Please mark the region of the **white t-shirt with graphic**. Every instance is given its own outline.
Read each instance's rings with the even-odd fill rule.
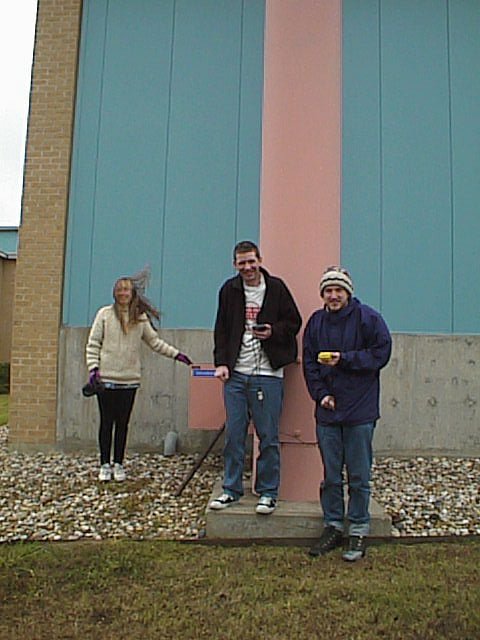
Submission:
[[[248,286],[244,284],[245,308],[244,331],[239,355],[235,365],[234,370],[240,373],[248,375],[265,375],[279,377],[283,377],[283,368],[273,370],[267,357],[262,347],[262,341],[255,337],[252,332],[252,326],[256,323],[258,314],[262,306],[266,290],[266,286],[263,274],[261,274],[261,280],[259,286]]]

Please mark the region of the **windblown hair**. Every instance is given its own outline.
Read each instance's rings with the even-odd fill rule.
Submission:
[[[133,276],[124,276],[117,279],[113,288],[113,295],[115,300],[114,307],[115,313],[121,325],[123,333],[127,333],[129,324],[136,324],[144,319],[140,317],[145,314],[153,327],[153,319],[160,320],[160,312],[145,295],[145,290],[150,277],[150,271],[149,267],[145,267],[144,269]],[[120,313],[120,309],[115,297],[115,289],[121,282],[129,282],[132,290],[132,296],[128,310],[128,324],[125,321],[124,315]]]

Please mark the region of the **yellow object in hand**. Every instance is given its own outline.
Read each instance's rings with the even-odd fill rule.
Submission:
[[[319,363],[326,363],[331,361],[333,357],[333,355],[331,351],[321,351],[323,352],[319,352],[318,357],[317,359]]]

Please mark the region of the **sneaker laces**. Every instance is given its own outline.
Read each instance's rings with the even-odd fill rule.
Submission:
[[[351,536],[349,542],[349,550],[352,551],[363,551],[364,540],[364,536]]]

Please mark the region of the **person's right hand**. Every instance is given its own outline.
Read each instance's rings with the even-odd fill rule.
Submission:
[[[331,352],[331,357],[329,360],[325,361],[322,360],[321,363],[322,364],[333,367],[337,365],[339,362],[341,358],[341,353],[339,352]]]
[[[227,366],[225,365],[221,365],[215,368],[215,377],[219,378],[222,382],[226,382],[229,378],[229,370]]]
[[[99,381],[100,381],[100,375],[98,367],[96,367],[91,370],[90,369],[89,378],[89,382],[90,384],[94,384]]]
[[[323,397],[320,403],[321,407],[328,410],[335,410],[335,400],[334,396],[330,395],[328,395]]]

